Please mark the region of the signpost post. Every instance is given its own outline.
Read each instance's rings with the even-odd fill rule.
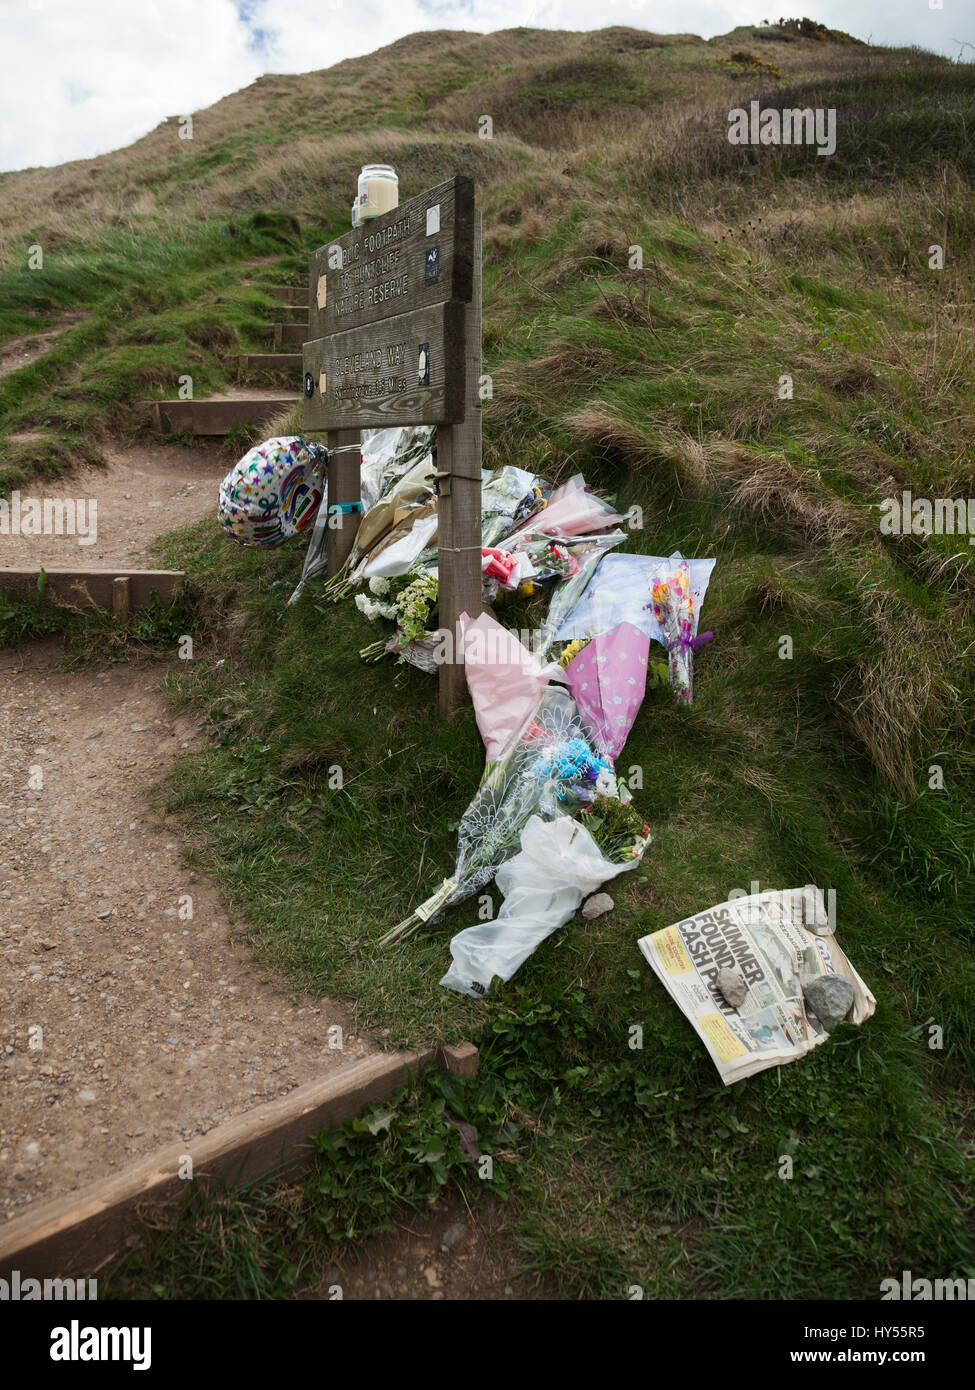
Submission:
[[[481,433],[479,389],[481,342],[481,236],[472,180],[459,175],[317,250],[312,256],[309,303],[309,341],[304,344],[304,430],[329,432],[330,460],[328,470],[328,572],[333,575],[349,555],[360,519],[359,432],[362,428],[426,423],[437,425],[439,625],[451,633],[449,657],[439,670],[440,715],[448,717],[462,701],[464,678],[457,619],[465,611],[475,618],[481,611]]]

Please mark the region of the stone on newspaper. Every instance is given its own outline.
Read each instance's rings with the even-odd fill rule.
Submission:
[[[829,920],[828,914],[821,890],[816,885],[807,885],[801,890],[802,896],[802,918],[804,927],[811,932],[821,936],[832,935],[834,930],[833,924]]]
[[[803,997],[808,1008],[829,1031],[846,1017],[854,1002],[854,987],[843,977],[836,975],[820,976],[803,987]]]
[[[742,976],[738,972],[726,967],[720,970],[716,978],[717,985],[727,1003],[737,1009],[744,1001],[748,993],[748,987]]]

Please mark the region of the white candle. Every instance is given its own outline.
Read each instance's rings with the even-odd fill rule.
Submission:
[[[359,221],[378,217],[398,206],[398,179],[392,167],[380,165],[364,165],[358,180],[358,209]]]

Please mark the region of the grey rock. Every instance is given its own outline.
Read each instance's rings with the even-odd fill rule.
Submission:
[[[818,978],[803,987],[803,995],[807,1007],[816,1016],[826,1029],[830,1030],[846,1017],[854,1002],[854,987],[844,978],[835,974]]]
[[[614,909],[613,899],[607,893],[599,893],[590,897],[584,904],[582,908],[582,916],[588,920],[594,919]]]
[[[819,936],[833,935],[834,927],[829,921],[823,894],[816,885],[805,885],[801,891],[802,897],[802,918],[805,929]]]
[[[727,1003],[737,1009],[744,1001],[748,993],[748,987],[742,976],[738,972],[726,967],[720,970],[716,978],[717,985]]]

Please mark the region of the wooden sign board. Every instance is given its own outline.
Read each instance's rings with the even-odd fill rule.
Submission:
[[[399,424],[451,424],[463,420],[465,407],[465,305],[449,301],[313,340],[304,345],[304,429],[309,430],[357,429]]]
[[[458,175],[401,205],[381,217],[370,220],[318,250],[311,257],[308,338],[313,340],[450,300],[470,302],[473,287],[474,187],[471,179]]]
[[[303,345],[305,432],[328,431],[328,573],[334,575],[350,554],[361,509],[359,439],[362,428],[420,424],[437,424],[439,593],[440,626],[455,636],[462,612],[474,618],[481,612],[481,429],[479,392],[481,332],[481,226],[471,179],[458,175],[315,251],[310,268],[308,340]],[[463,658],[459,649],[439,667],[440,710],[445,717],[457,709],[464,692]]]

